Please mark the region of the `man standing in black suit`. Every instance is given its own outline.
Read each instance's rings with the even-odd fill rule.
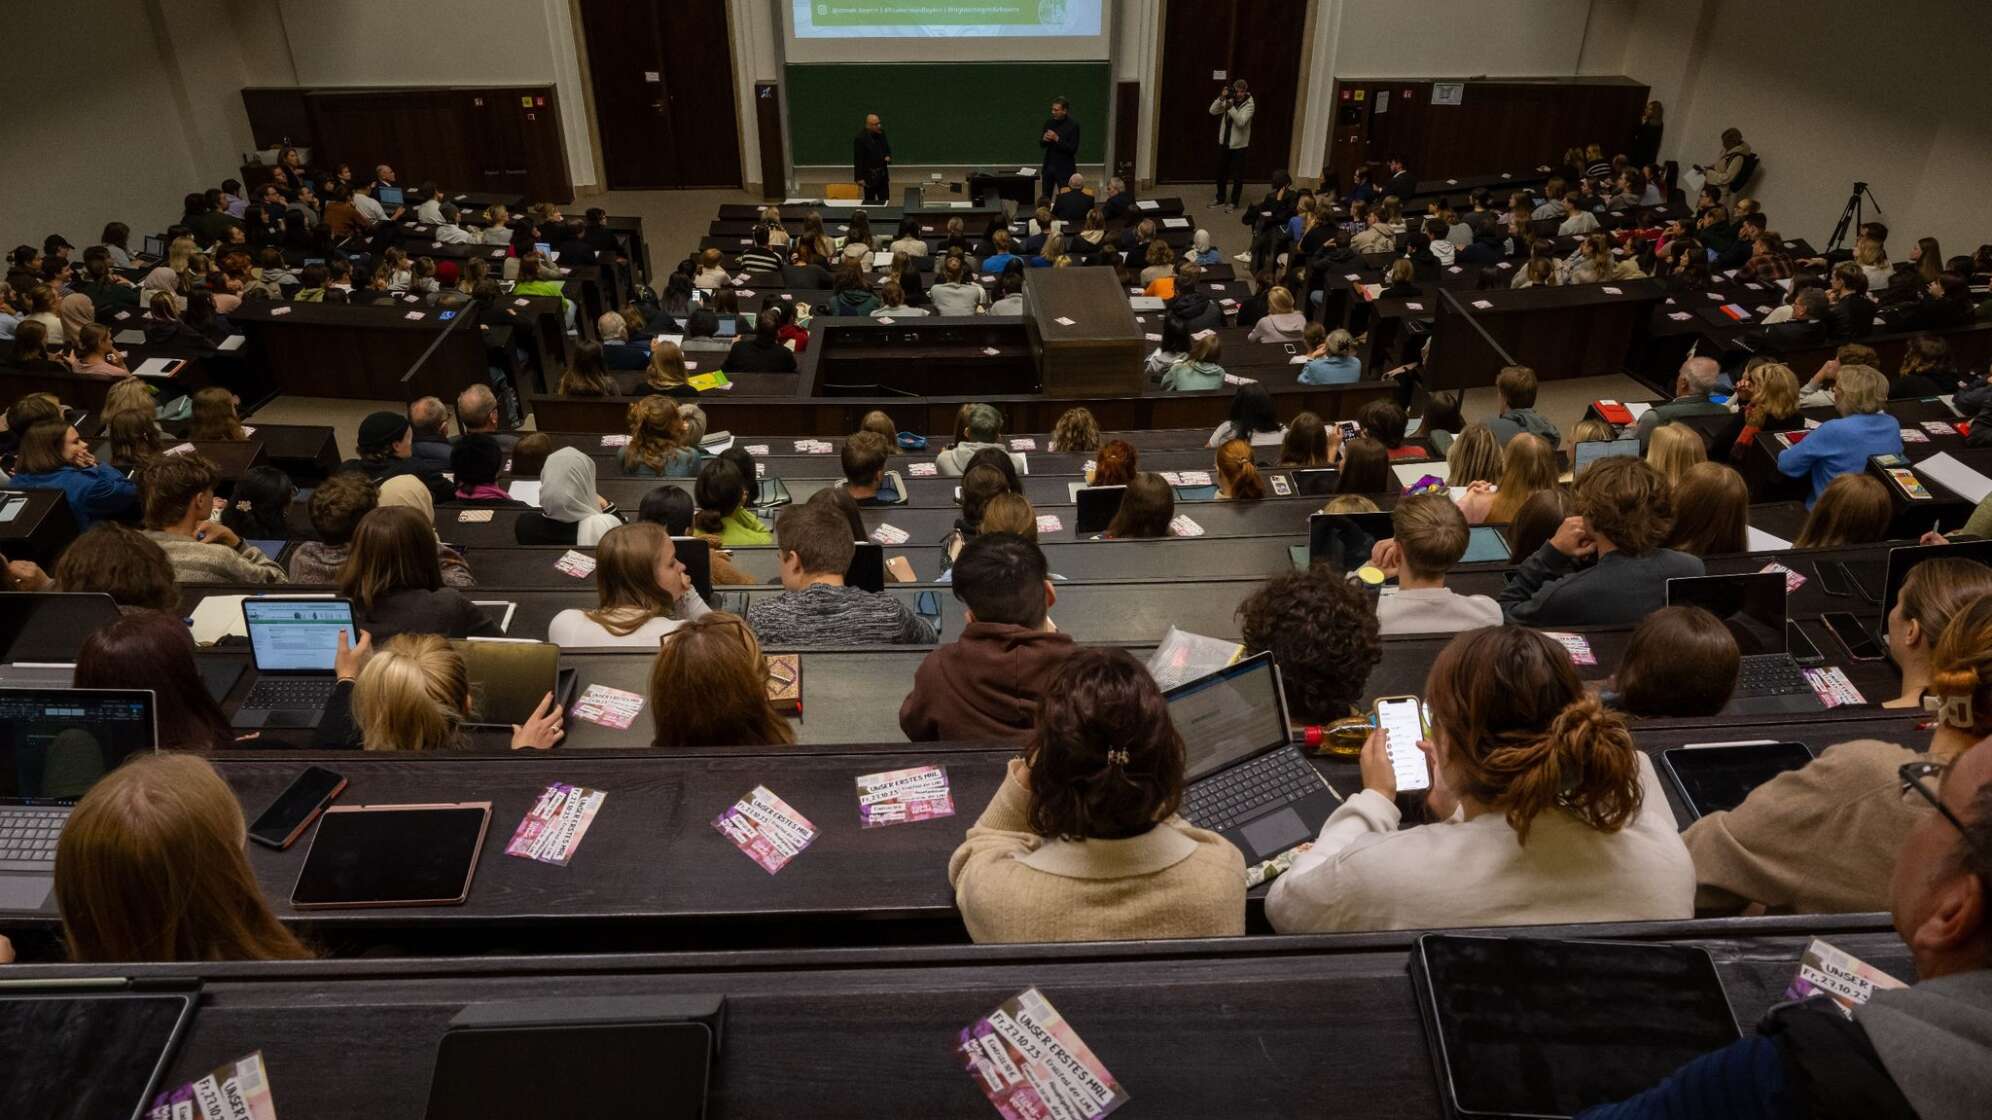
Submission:
[[[889,201],[891,149],[878,114],[867,114],[863,129],[854,140],[854,180],[862,185],[864,202],[868,204],[883,204]]]
[[[1053,98],[1050,108],[1050,116],[1041,131],[1040,144],[1044,151],[1041,173],[1040,193],[1045,195],[1054,192],[1076,172],[1076,155],[1080,140],[1080,126],[1069,114],[1069,101],[1063,96]]]
[[[1387,161],[1391,175],[1385,186],[1384,195],[1395,197],[1402,203],[1407,201],[1415,189],[1415,180],[1401,156],[1393,156]]]

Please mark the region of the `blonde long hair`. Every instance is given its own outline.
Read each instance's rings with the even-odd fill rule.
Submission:
[[[390,639],[369,660],[355,683],[351,702],[354,719],[361,732],[364,748],[371,751],[432,751],[459,748],[464,740],[462,726],[470,710],[470,684],[464,660],[441,636],[430,634],[401,634]]]
[[[667,529],[653,522],[639,521],[619,526],[604,534],[597,546],[595,575],[599,608],[585,612],[585,616],[619,638],[634,632],[654,618],[672,615],[676,606],[657,581],[658,555],[671,544]]]
[[[58,842],[54,889],[71,958],[77,962],[205,961],[306,959],[313,955],[271,912],[244,853],[245,822],[236,796],[205,759],[185,753],[156,753],[135,757],[97,782],[72,813]]]

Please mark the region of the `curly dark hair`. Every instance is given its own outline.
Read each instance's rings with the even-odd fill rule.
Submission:
[[[1294,717],[1313,723],[1324,723],[1347,716],[1361,703],[1368,678],[1382,656],[1376,613],[1366,594],[1339,574],[1323,570],[1285,573],[1274,577],[1242,603],[1238,610],[1243,641],[1248,653],[1271,651],[1278,666],[1288,704]]]
[[[1111,839],[1137,836],[1178,811],[1186,765],[1184,743],[1172,722],[1159,688],[1140,662],[1120,648],[1086,648],[1071,654],[1039,701],[1033,734],[1023,754],[1029,773],[1028,825],[1040,836],[1073,839]]]

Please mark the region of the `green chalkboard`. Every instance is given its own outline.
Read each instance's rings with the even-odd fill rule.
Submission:
[[[897,165],[1002,163],[1037,167],[1043,151],[1036,143],[1052,97],[1065,95],[1081,128],[1080,163],[1102,164],[1107,143],[1110,72],[1107,62],[1063,63],[976,63],[798,64],[785,67],[792,160],[797,165],[850,165],[853,141],[868,111],[881,114]]]

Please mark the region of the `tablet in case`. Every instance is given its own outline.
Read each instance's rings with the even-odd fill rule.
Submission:
[[[490,820],[491,802],[330,806],[322,815],[290,897],[294,908],[312,909],[462,905],[467,899]]]

